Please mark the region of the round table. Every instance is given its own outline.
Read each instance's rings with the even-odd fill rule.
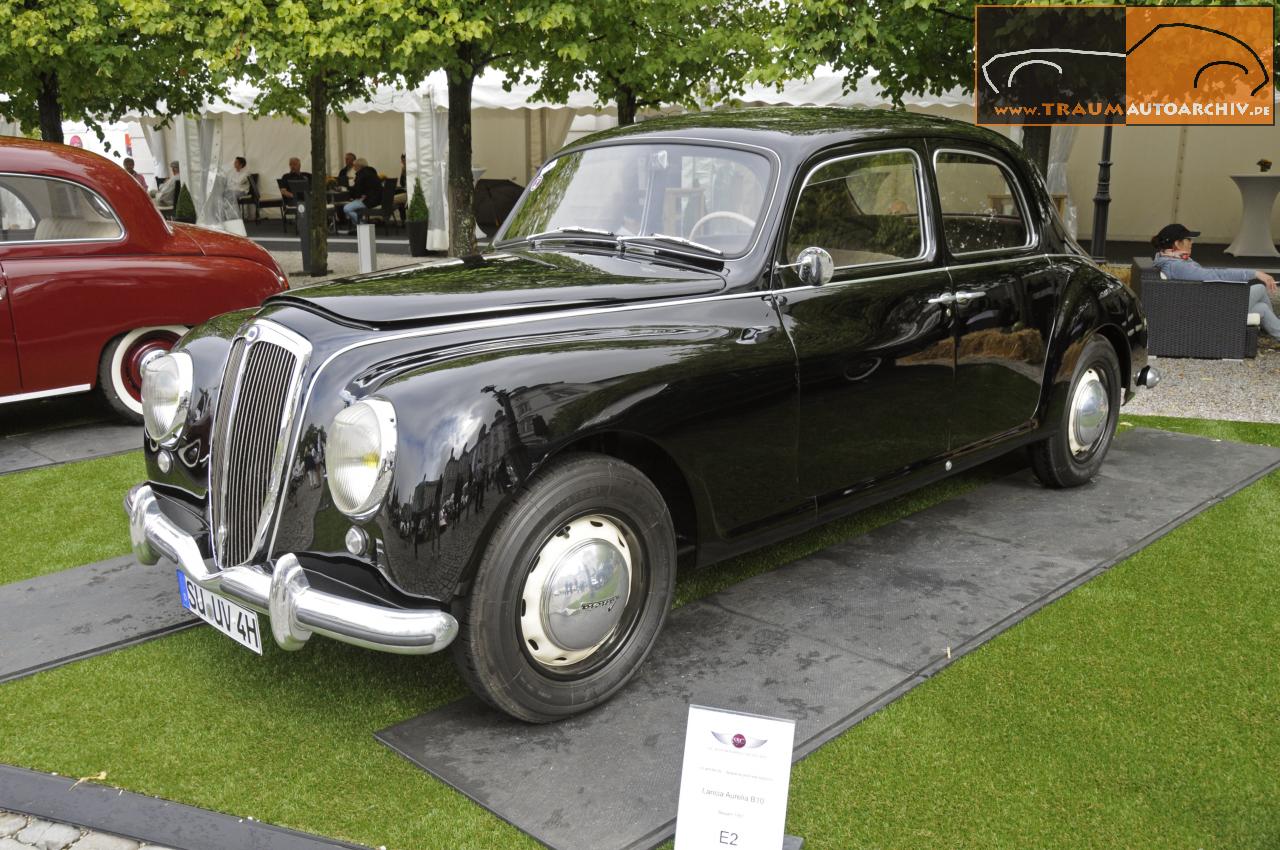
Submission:
[[[1271,235],[1271,212],[1276,198],[1280,191],[1280,174],[1269,174],[1258,173],[1243,175],[1231,175],[1242,196],[1242,219],[1238,233],[1226,252],[1236,256],[1280,257]]]

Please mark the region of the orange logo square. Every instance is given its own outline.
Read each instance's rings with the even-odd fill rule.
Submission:
[[[1273,7],[1129,7],[1126,12],[1126,123],[1131,125],[1272,124],[1274,120],[1273,39]]]

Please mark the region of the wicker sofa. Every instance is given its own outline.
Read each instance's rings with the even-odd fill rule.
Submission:
[[[1258,327],[1248,325],[1249,287],[1240,283],[1212,281],[1208,282],[1169,280],[1163,279],[1150,258],[1134,257],[1130,285],[1142,301],[1148,324],[1148,354],[1158,356],[1215,359],[1241,359],[1256,356]]]

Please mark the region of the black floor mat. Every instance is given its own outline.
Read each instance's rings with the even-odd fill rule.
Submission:
[[[1100,476],[1091,485],[1067,491],[1045,490],[1024,471],[674,611],[647,666],[619,696],[596,711],[555,725],[532,726],[509,720],[469,698],[378,732],[380,741],[538,840],[561,850],[608,850],[652,847],[673,834],[685,722],[690,702],[795,719],[797,758],[804,756],[962,655],[1280,464],[1280,450],[1139,429],[1119,435]]]

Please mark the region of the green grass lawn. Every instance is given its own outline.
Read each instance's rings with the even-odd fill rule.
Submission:
[[[787,831],[806,837],[806,847],[1280,847],[1280,667],[1273,655],[1280,636],[1274,522],[1280,498],[1280,474],[1270,475],[998,637],[795,766]],[[375,846],[410,848],[533,847],[537,844],[385,749],[372,738],[372,732],[443,704],[465,692],[445,657],[417,659],[383,655],[320,639],[289,655],[269,646],[260,659],[209,629],[197,629],[0,686],[0,761],[75,776],[108,772],[108,784]],[[988,467],[681,581],[680,599],[687,601],[978,485],[1001,469]],[[1280,446],[1280,426],[1132,418],[1129,422]]]
[[[0,477],[0,585],[128,553],[130,548],[127,518],[123,511],[123,498],[128,489],[146,477],[141,451],[7,474]]]

